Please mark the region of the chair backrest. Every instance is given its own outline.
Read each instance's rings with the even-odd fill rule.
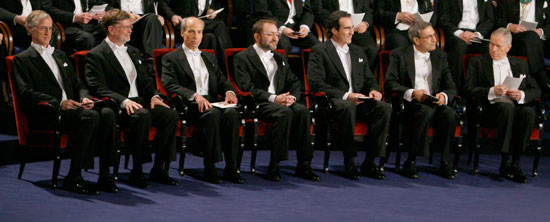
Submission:
[[[309,59],[311,53],[311,49],[305,49],[301,51],[302,55],[302,61],[303,73],[304,89],[304,93],[305,95],[309,95],[310,93],[310,89],[309,82],[307,74],[307,70]],[[306,96],[306,105],[309,109],[310,105],[310,101],[308,96]]]
[[[5,22],[1,21],[0,22],[0,31],[3,35],[3,42],[2,46],[6,47],[9,56],[10,54],[11,56],[13,49],[13,35],[9,27]]]
[[[165,95],[168,96],[162,84],[161,78],[162,72],[162,59],[164,55],[177,49],[173,48],[169,48],[171,49],[154,49],[153,52],[154,63],[155,81],[158,90]],[[215,54],[214,50],[208,49],[200,49],[201,51],[210,53],[214,55],[216,55]]]
[[[385,88],[384,90],[385,78],[385,74],[388,68],[389,63],[389,59],[390,51],[380,51],[379,54],[379,79],[378,77],[380,89],[380,91],[381,89],[383,94],[385,90]]]
[[[27,145],[27,136],[29,131],[27,122],[28,123],[26,115],[22,112],[22,108],[20,102],[19,94],[17,92],[17,88],[15,82],[15,77],[13,69],[13,60],[14,56],[8,56],[4,59],[6,59],[7,70],[8,74],[8,78],[12,94],[14,112],[15,114],[16,122],[19,144],[23,146]]]
[[[87,87],[88,85],[85,76],[85,58],[89,50],[82,50],[84,51],[79,51],[75,53],[74,54],[74,58],[76,69],[76,73],[77,75],[85,86]]]

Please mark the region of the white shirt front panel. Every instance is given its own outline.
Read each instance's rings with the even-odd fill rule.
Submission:
[[[340,11],[344,11],[350,13],[350,14],[354,13],[353,0],[339,0],[339,9]]]
[[[139,97],[136,83],[137,75],[137,71],[133,62],[127,51],[126,46],[119,46],[114,43],[107,38],[106,39],[107,43],[113,51],[115,56],[123,69],[130,85],[130,90],[127,96],[129,98]]]
[[[278,66],[273,56],[274,56],[273,52],[270,51],[266,52],[255,44],[253,46],[262,63],[265,69],[270,83],[268,88],[268,92],[272,94],[276,94],[275,83],[274,79],[278,68]]]
[[[287,19],[284,24],[293,24],[296,22],[293,19],[293,18],[296,14],[295,6],[293,5],[297,2],[295,1],[302,1],[300,0],[292,0],[292,4],[287,0],[286,3],[290,10],[289,9],[289,14]]]
[[[208,95],[208,89],[209,73],[207,68],[203,60],[201,55],[201,51],[199,50],[194,51],[188,48],[183,44],[182,48],[186,55],[188,63],[193,73],[195,79],[196,93],[197,93],[203,96]]]
[[[535,10],[536,0],[532,0],[530,3],[526,4],[522,4],[520,0],[519,2],[520,6],[520,20],[531,22],[536,22],[535,15]]]
[[[75,8],[73,13],[76,15],[77,14],[79,14],[83,12],[83,10],[80,0],[74,0],[74,2]]]
[[[55,49],[51,46],[47,45],[49,46],[46,48],[33,42],[32,41],[31,45],[34,49],[35,48],[42,58],[46,63],[54,75],[58,83],[58,84],[62,90],[62,99],[61,101],[67,100],[67,95],[64,89],[62,77],[59,69],[58,65],[53,57],[53,52]]]
[[[342,47],[337,43],[333,40],[331,39],[332,43],[336,49],[339,58],[344,69],[344,70],[349,86],[347,93],[345,94],[343,99],[347,99],[348,94],[353,92],[352,83],[351,57],[349,51],[349,47],[347,44]]]
[[[121,10],[133,13],[140,15],[144,14],[143,5],[142,0],[121,0]]]
[[[458,25],[458,28],[465,29],[475,30],[477,25],[479,21],[479,16],[478,9],[477,0],[463,0],[463,4],[462,19]]]
[[[23,16],[27,16],[31,13],[33,9],[32,8],[32,4],[31,6],[30,0],[21,0],[22,7],[23,9],[21,15]]]
[[[201,14],[203,13],[205,9],[206,3],[207,0],[198,0],[198,12],[199,12],[197,16],[203,15]]]
[[[432,67],[430,57],[430,52],[422,53],[417,50],[415,46],[413,46],[414,50],[415,70],[415,82],[414,89],[422,89],[427,90],[429,95],[431,95],[432,75]]]
[[[401,6],[401,12],[407,12],[413,14],[417,13],[418,11],[418,4],[417,0],[400,0]],[[410,26],[410,25],[403,23],[399,23],[396,27],[397,29],[402,31],[404,30],[408,30]],[[396,24],[397,22],[397,15],[396,17]]]

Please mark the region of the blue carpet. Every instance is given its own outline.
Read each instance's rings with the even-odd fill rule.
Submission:
[[[79,195],[59,189],[48,188],[53,161],[27,164],[22,180],[17,179],[18,164],[0,166],[0,221],[192,221],[422,221],[547,221],[550,210],[550,160],[542,157],[539,170],[540,176],[536,178],[529,177],[529,181],[526,185],[504,180],[497,176],[500,159],[498,155],[482,154],[480,160],[480,175],[471,175],[472,169],[461,162],[462,170],[456,180],[446,180],[435,175],[438,159],[434,165],[428,165],[426,158],[419,158],[420,179],[414,180],[405,178],[393,172],[393,160],[387,166],[385,181],[363,178],[357,182],[342,178],[336,171],[329,174],[320,173],[322,182],[310,182],[292,176],[296,162],[293,150],[289,160],[281,164],[282,182],[271,182],[249,172],[250,152],[244,152],[243,175],[247,184],[238,185],[225,182],[219,185],[208,184],[191,176],[202,173],[202,160],[189,154],[186,163],[187,175],[182,178],[176,176],[176,170],[171,170],[171,175],[180,181],[180,186],[174,187],[153,183],[151,189],[138,189],[125,184],[129,171],[121,169],[120,191],[115,194],[104,193],[94,196]],[[259,174],[265,173],[269,152],[260,150],[257,163]],[[331,156],[331,170],[342,171],[342,152],[333,152]],[[322,167],[322,152],[316,151],[312,167],[319,171]],[[527,155],[522,162],[524,172],[530,174],[533,158]],[[82,174],[89,181],[97,181],[97,169]],[[70,162],[64,159],[61,170],[60,185]],[[364,152],[360,152],[356,162],[360,162],[364,156]],[[221,173],[224,166],[221,162],[218,166]],[[143,167],[148,171],[152,164],[148,164]]]

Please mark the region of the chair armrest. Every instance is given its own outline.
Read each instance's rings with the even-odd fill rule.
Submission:
[[[535,120],[537,124],[543,124],[546,119],[544,102],[541,99],[537,98],[529,103],[528,105],[530,105],[534,107],[536,114],[536,118]]]

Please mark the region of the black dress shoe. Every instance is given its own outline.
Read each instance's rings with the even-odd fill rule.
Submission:
[[[148,182],[145,178],[144,174],[141,172],[131,171],[129,178],[129,184],[135,187],[142,188],[150,188],[150,184]]]
[[[215,168],[211,169],[205,169],[204,173],[203,174],[203,179],[207,182],[215,184],[219,184],[222,182],[221,178],[218,174]]]
[[[316,174],[313,171],[310,166],[299,166],[296,168],[295,175],[296,176],[307,180],[314,181],[320,181],[320,177]]]
[[[174,180],[175,179],[170,178],[166,171],[162,169],[153,167],[151,170],[150,174],[149,176],[151,181],[157,182],[162,184],[169,185],[177,186],[179,184],[178,181]]]
[[[456,175],[453,169],[450,168],[447,162],[443,162],[439,170],[439,174],[443,177],[449,179],[455,179],[456,177]]]
[[[510,161],[505,161],[501,163],[499,171],[500,172],[500,176],[506,179],[508,179],[512,180],[513,178],[513,169],[511,164]]]
[[[417,179],[418,177],[418,173],[415,165],[415,161],[406,161],[403,166],[402,172],[403,176],[414,179]]]
[[[63,184],[63,188],[69,191],[81,194],[95,195],[99,193],[99,191],[95,188],[85,181],[83,179],[81,176],[77,176],[71,177],[72,176],[67,176],[64,180]]]
[[[527,178],[522,171],[522,170],[519,164],[514,164],[512,167],[512,178],[511,180],[521,183],[525,183],[529,180]]]
[[[267,180],[268,179],[272,181],[281,181],[280,168],[278,164],[270,164],[268,168]]]
[[[113,193],[115,193],[119,191],[118,187],[116,186],[115,181],[110,175],[106,175],[104,176],[100,176],[98,180],[98,186],[99,190],[106,192]]]
[[[225,168],[224,171],[223,175],[224,179],[233,183],[240,184],[244,184],[245,180],[240,176],[240,172],[239,174],[236,169],[232,168]]]
[[[360,174],[355,165],[350,165],[352,166],[346,166],[344,175],[345,175],[346,178],[353,180],[360,180]]]
[[[381,169],[374,164],[363,164],[361,167],[361,174],[367,177],[379,180],[383,180],[385,179],[385,175],[381,170]]]

